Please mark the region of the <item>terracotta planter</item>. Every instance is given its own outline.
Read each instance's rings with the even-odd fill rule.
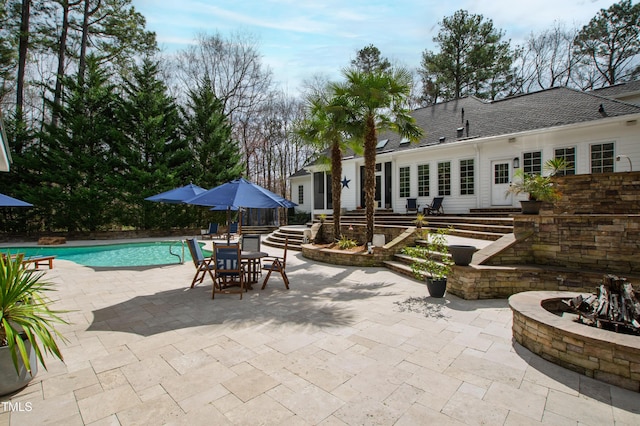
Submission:
[[[472,260],[473,255],[477,249],[475,246],[467,245],[449,245],[449,251],[455,264],[461,266],[466,266],[470,264]]]
[[[523,215],[524,214],[535,215],[539,214],[540,209],[542,205],[542,201],[539,201],[529,200],[527,201],[520,201]]]
[[[18,358],[19,374],[16,372],[8,346],[0,346],[0,395],[4,395],[12,393],[24,387],[34,378],[37,373],[37,361],[35,351],[33,351],[29,342],[25,340],[25,345],[29,353],[29,360],[32,370],[33,375],[27,371],[20,357]]]
[[[427,278],[427,286],[430,296],[436,298],[440,298],[444,297],[446,290],[446,286],[447,278],[439,278],[437,279]]]

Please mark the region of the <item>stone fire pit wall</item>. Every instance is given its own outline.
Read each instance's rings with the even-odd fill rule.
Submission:
[[[572,319],[559,316],[548,311],[542,306],[543,302],[572,298],[581,293],[563,292],[532,291],[515,294],[509,298],[509,304],[513,312],[513,336],[516,341],[534,353],[549,361],[590,377],[640,393],[640,337],[596,328],[574,322]]]

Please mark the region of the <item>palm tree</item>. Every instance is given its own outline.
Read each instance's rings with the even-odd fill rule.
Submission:
[[[349,108],[349,114],[355,117],[360,129],[358,133],[363,135],[365,170],[364,182],[366,227],[366,242],[372,242],[374,230],[375,198],[375,171],[377,136],[379,131],[390,130],[396,132],[412,141],[418,141],[423,133],[421,129],[415,125],[415,121],[407,107],[410,96],[412,76],[409,71],[403,68],[395,68],[389,71],[377,71],[365,72],[354,69],[348,69],[343,72],[347,82],[331,84],[331,88],[338,98],[343,98],[343,104]]]
[[[317,91],[307,96],[307,117],[300,126],[298,133],[304,140],[315,146],[320,150],[329,151],[328,155],[331,165],[332,204],[333,212],[333,239],[338,241],[341,237],[340,227],[341,219],[341,195],[342,185],[341,181],[342,171],[342,155],[349,145],[348,141],[349,131],[352,127],[346,98],[335,97],[327,86],[326,90]]]

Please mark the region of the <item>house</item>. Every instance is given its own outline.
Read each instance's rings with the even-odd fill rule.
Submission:
[[[463,214],[474,208],[517,207],[522,197],[506,193],[515,171],[520,168],[529,173],[543,173],[543,165],[547,160],[558,157],[565,159],[568,166],[565,174],[578,174],[629,171],[631,167],[640,167],[640,106],[631,102],[640,102],[640,82],[633,83],[587,92],[559,87],[493,101],[484,101],[474,97],[467,97],[419,109],[411,113],[426,135],[417,143],[410,143],[394,133],[380,134],[377,149],[376,180],[376,207],[406,213],[407,199],[416,197],[420,209],[437,196],[444,197],[444,211],[449,214]],[[332,211],[330,175],[320,164],[313,164],[290,177],[293,198],[298,197],[299,209],[318,214]],[[364,206],[363,180],[364,176],[364,157],[348,152],[343,158],[343,184],[341,205],[348,210]]]

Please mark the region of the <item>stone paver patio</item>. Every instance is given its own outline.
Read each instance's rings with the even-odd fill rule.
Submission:
[[[250,290],[241,301],[237,295],[218,295],[211,301],[211,279],[192,290],[187,288],[195,272],[192,263],[141,270],[96,270],[58,259],[46,277],[57,284],[56,308],[74,310],[66,316],[73,324],[59,328],[70,341],[62,346],[65,364],[51,358],[29,386],[13,396],[0,398],[0,425],[153,425],[157,424],[222,425],[284,424],[289,425],[388,425],[455,424],[522,425],[537,424],[570,425],[640,424],[640,394],[598,382],[547,362],[511,341],[511,313],[505,300],[465,301],[449,295],[440,300],[427,297],[426,285],[381,268],[361,269],[310,262],[291,251],[287,263],[292,290],[286,290],[279,276],[272,276],[266,290]],[[277,249],[267,248],[271,254],[282,253]]]

